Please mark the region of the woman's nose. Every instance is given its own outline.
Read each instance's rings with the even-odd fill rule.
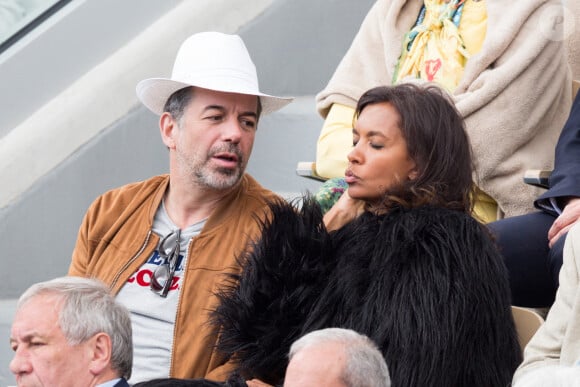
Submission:
[[[356,163],[360,162],[360,156],[361,158],[360,152],[357,147],[356,144],[349,153],[348,152],[347,158],[350,163]]]

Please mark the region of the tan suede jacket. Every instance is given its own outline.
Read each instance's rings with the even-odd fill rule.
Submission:
[[[240,268],[236,264],[236,257],[245,247],[250,238],[255,238],[259,231],[256,219],[266,214],[267,200],[278,198],[275,194],[259,185],[252,177],[246,174],[236,190],[226,197],[208,219],[201,233],[191,241],[178,307],[174,332],[170,377],[191,378],[204,377],[217,380],[224,379],[227,367],[220,367],[223,363],[212,349],[216,339],[207,324],[207,312],[215,307],[216,300],[213,293],[223,281],[225,272],[238,272]],[[159,241],[158,236],[151,231],[154,215],[163,197],[169,182],[169,175],[163,175],[141,182],[130,184],[105,193],[94,201],[87,212],[80,228],[68,275],[96,277],[108,283],[115,295],[135,271],[150,257]]]

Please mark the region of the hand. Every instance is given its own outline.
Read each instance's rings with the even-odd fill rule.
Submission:
[[[574,224],[580,220],[580,198],[576,197],[569,200],[562,212],[556,219],[552,225],[548,232],[549,247],[552,247],[559,238],[566,233]]]
[[[251,379],[253,380],[246,381],[247,386],[250,387],[273,387],[273,386],[262,381],[258,379]]]
[[[365,208],[365,202],[361,200],[351,198],[347,189],[344,193],[328,212],[324,216],[323,220],[328,231],[332,231],[340,228],[363,213]]]

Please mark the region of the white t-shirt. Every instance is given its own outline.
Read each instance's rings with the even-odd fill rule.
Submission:
[[[159,265],[164,263],[165,259],[160,256],[157,248],[145,263],[132,275],[115,298],[129,309],[132,322],[134,352],[132,374],[129,384],[159,378],[168,377],[169,373],[175,321],[179,299],[179,291],[187,259],[187,253],[191,239],[200,233],[206,220],[204,220],[181,230],[179,259],[176,268],[173,283],[165,299],[150,289],[151,277]],[[162,238],[179,228],[169,218],[163,202],[157,210],[154,220],[152,231]]]

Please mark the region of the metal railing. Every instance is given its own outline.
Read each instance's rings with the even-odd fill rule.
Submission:
[[[23,37],[73,0],[0,0],[0,54],[16,43]]]

